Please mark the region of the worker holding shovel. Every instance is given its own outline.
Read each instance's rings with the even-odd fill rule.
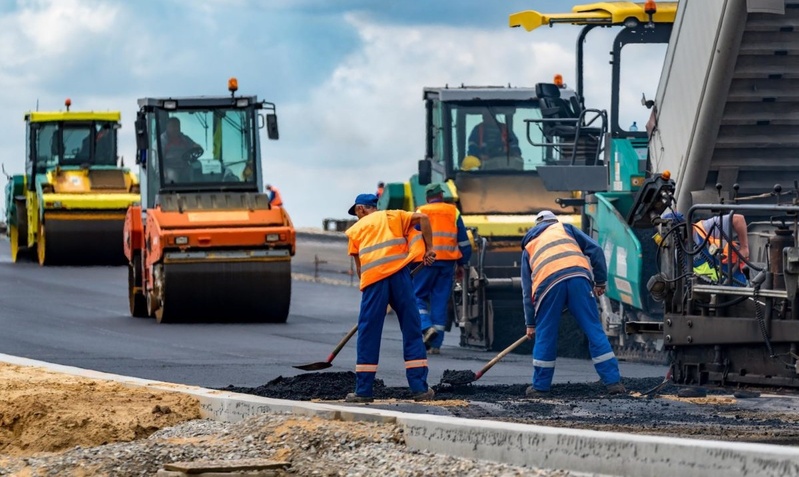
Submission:
[[[590,354],[596,370],[610,394],[620,394],[626,392],[621,380],[618,362],[601,325],[595,296],[604,295],[607,276],[607,266],[602,249],[592,238],[569,224],[561,224],[551,211],[542,211],[536,216],[535,225],[527,233],[522,241],[521,278],[524,310],[528,337],[535,337],[533,356],[534,373],[531,386],[526,389],[526,396],[532,397],[549,392],[554,372],[559,324],[564,306],[569,309],[588,338]]]
[[[349,240],[348,252],[354,259],[362,293],[358,327],[356,374],[356,391],[346,396],[345,402],[362,403],[373,401],[373,384],[378,365],[379,350],[386,308],[389,303],[396,312],[402,334],[406,376],[415,401],[432,400],[435,393],[427,384],[428,371],[426,350],[423,342],[420,316],[416,306],[409,265],[415,258],[409,249],[408,238],[415,225],[419,224],[425,246],[423,265],[432,265],[435,260],[430,223],[426,215],[398,210],[378,210],[376,194],[360,194],[348,212],[359,220],[345,232]]]

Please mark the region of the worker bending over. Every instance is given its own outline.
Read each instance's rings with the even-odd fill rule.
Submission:
[[[732,286],[747,286],[747,278],[743,271],[745,263],[741,258],[750,260],[746,218],[742,215],[729,213],[720,217],[715,215],[707,219],[695,221],[692,227],[692,242],[695,247],[699,247],[693,258],[693,273],[707,281],[716,284],[727,284],[730,268],[732,271]],[[677,224],[685,222],[683,214],[676,212],[669,212],[662,218],[674,220]],[[732,237],[726,236],[732,232]]]
[[[589,340],[589,351],[596,370],[610,395],[626,392],[621,380],[618,363],[600,322],[595,294],[600,297],[606,291],[607,267],[602,249],[591,237],[569,224],[561,224],[551,211],[542,211],[537,215],[534,227],[528,231],[522,241],[522,251],[521,276],[524,311],[528,337],[535,337],[533,356],[534,370],[532,384],[526,391],[526,396],[533,396],[550,391],[556,359],[559,324],[564,306],[568,308]]]
[[[447,316],[448,303],[452,293],[453,278],[462,276],[463,266],[468,264],[471,256],[471,247],[467,232],[456,206],[444,202],[444,190],[442,184],[434,183],[426,186],[426,196],[427,204],[420,206],[416,211],[429,217],[432,230],[433,251],[436,255],[435,265],[421,269],[413,279],[417,306],[420,314],[425,344],[429,349],[430,354],[440,354],[440,349],[443,343]],[[418,240],[422,237],[418,235],[411,240]]]
[[[346,401],[360,403],[373,401],[373,384],[378,365],[380,343],[387,304],[396,311],[402,335],[406,375],[414,400],[432,400],[435,393],[427,385],[428,367],[419,314],[415,303],[409,265],[414,258],[409,249],[408,237],[415,225],[419,224],[425,249],[423,260],[424,265],[432,265],[435,260],[430,223],[426,215],[398,210],[377,210],[377,197],[373,194],[360,194],[348,214],[358,216],[358,221],[346,231],[349,241],[348,252],[354,259],[362,293],[358,326],[356,374],[356,391],[346,396]]]

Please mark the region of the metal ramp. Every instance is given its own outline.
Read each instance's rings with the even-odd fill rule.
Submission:
[[[735,183],[739,185],[738,196],[748,196],[772,192],[775,184],[781,184],[785,194],[799,178],[799,0],[741,0],[729,1],[681,0],[679,5],[671,40],[667,52],[650,127],[655,125],[649,150],[654,171],[670,170],[677,183],[676,195],[679,210],[687,210],[693,203],[718,201],[716,184],[721,184],[723,196],[729,196]]]

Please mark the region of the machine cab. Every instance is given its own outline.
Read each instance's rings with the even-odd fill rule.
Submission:
[[[227,191],[258,193],[262,188],[260,153],[258,130],[261,118],[257,111],[266,108],[270,111],[265,118],[269,139],[278,139],[277,120],[274,103],[259,102],[255,96],[236,96],[232,94],[226,97],[150,98],[138,99],[140,110],[136,120],[137,148],[137,161],[143,169],[142,182],[147,184],[142,199],[144,209],[155,205],[157,196],[177,193]]]
[[[459,204],[464,214],[534,214],[543,209],[551,209],[558,194],[546,191],[536,171],[538,167],[559,156],[560,152],[540,146],[546,142],[543,127],[529,128],[530,123],[541,125],[544,119],[539,98],[534,88],[506,87],[424,88],[427,116],[426,159],[420,163],[419,183],[454,181],[459,198]],[[575,93],[564,88],[561,94],[568,100]],[[423,203],[423,197],[415,197],[415,203]]]
[[[98,176],[89,172],[105,169],[118,169],[117,142],[117,131],[120,126],[120,112],[73,112],[32,112],[25,115],[27,139],[26,144],[26,179],[28,190],[34,191],[41,187],[43,192],[50,192],[57,188],[63,192],[87,192],[77,187],[83,185],[83,180],[74,179],[90,175],[96,183]],[[134,184],[128,183],[120,187],[126,189],[132,188]],[[67,100],[67,107],[71,103]]]

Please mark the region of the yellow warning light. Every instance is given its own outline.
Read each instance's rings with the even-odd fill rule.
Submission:
[[[554,84],[560,88],[563,88],[564,86],[563,78],[561,74],[555,74],[553,80]]]
[[[69,109],[72,103],[70,98],[66,98],[65,103],[64,103],[66,107],[67,111],[69,111]]]
[[[661,174],[661,178],[665,180],[669,180],[671,176],[670,171],[666,170]]]
[[[645,3],[645,8],[644,6],[645,11],[648,15],[652,15],[657,12],[657,6],[655,1],[653,0],[647,0]]]
[[[235,77],[231,77],[228,81],[228,89],[231,93],[235,93],[238,89],[238,83],[236,78]]]

